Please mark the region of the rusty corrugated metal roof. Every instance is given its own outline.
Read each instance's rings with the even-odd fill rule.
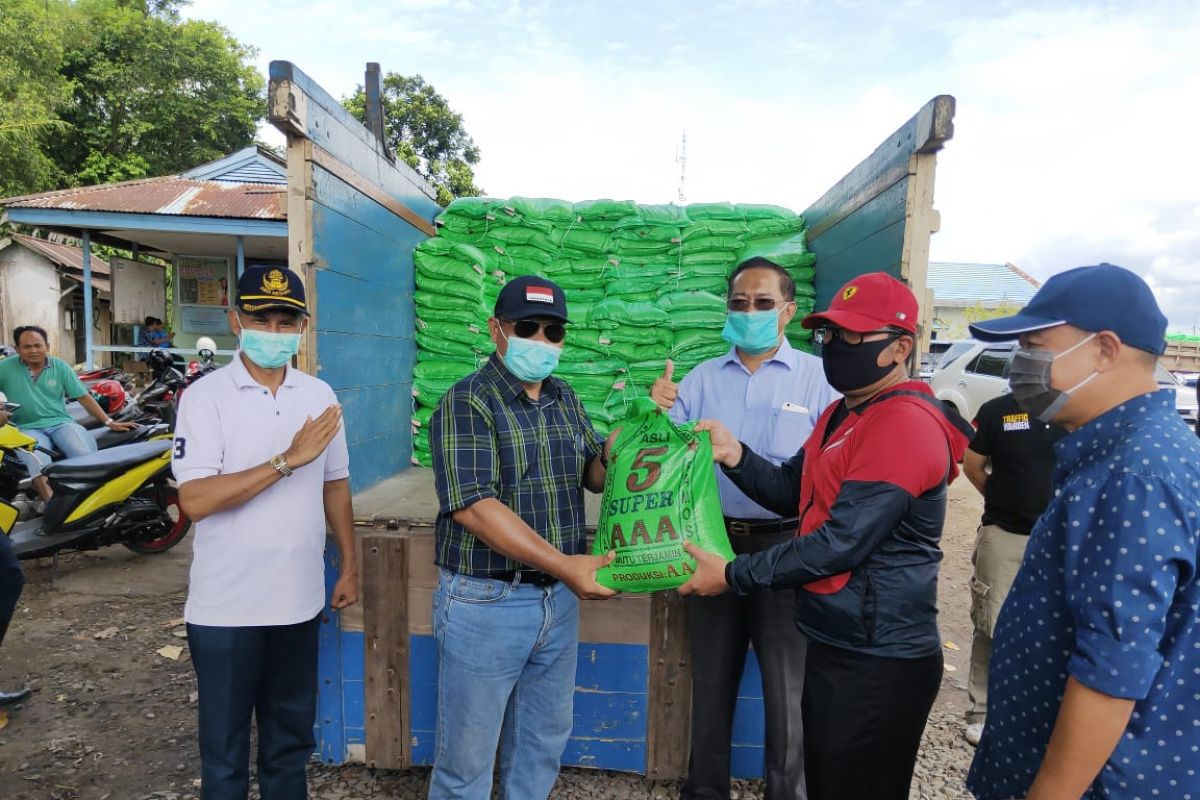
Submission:
[[[265,184],[233,183],[168,176],[157,178],[75,188],[0,200],[0,206],[11,208],[34,208],[247,219],[286,221],[286,191],[284,187]]]
[[[81,247],[51,242],[46,240],[19,234],[13,234],[11,239],[44,256],[56,264],[67,269],[77,270],[82,274],[83,267]],[[98,274],[109,275],[111,271],[108,262],[92,254],[91,265],[94,272]]]

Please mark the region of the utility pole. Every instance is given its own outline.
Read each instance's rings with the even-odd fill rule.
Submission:
[[[676,159],[680,166],[680,173],[677,197],[679,204],[684,204],[686,200],[685,190],[685,186],[687,155],[687,135],[685,130],[682,135],[681,149]]]

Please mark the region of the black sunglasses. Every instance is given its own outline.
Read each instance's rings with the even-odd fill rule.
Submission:
[[[768,297],[759,297],[752,300],[747,298],[732,298],[727,300],[727,306],[728,310],[736,312],[747,312],[752,308],[757,311],[770,311],[774,309],[778,306],[784,306],[793,301],[779,300]]]
[[[516,321],[509,321],[514,327],[514,332],[517,337],[525,339],[533,338],[539,330],[543,331],[546,339],[550,342],[556,344],[560,343],[565,339],[566,329],[562,323],[552,322],[543,323],[530,319]]]

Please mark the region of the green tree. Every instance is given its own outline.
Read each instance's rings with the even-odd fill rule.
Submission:
[[[1015,314],[1022,308],[1018,304],[1004,303],[993,306],[984,306],[981,302],[977,302],[972,306],[964,309],[964,317],[968,323],[975,323],[992,319],[1011,316]]]
[[[180,0],[79,0],[68,7],[60,72],[72,87],[71,99],[59,114],[68,127],[62,135],[54,136],[46,150],[70,183],[96,183],[175,173],[219,157],[251,144],[265,105],[263,78],[249,63],[256,51],[237,42],[223,27],[212,22],[179,19]]]
[[[438,203],[445,206],[455,197],[480,195],[484,191],[475,185],[473,167],[480,161],[480,152],[464,128],[461,115],[453,111],[446,100],[421,75],[407,76],[389,72],[384,78],[382,102],[387,146],[405,163],[414,169],[436,189]],[[343,98],[342,103],[356,118],[365,123],[366,115],[366,97],[364,88],[360,85],[351,97]]]
[[[69,83],[57,72],[63,53],[58,24],[61,8],[59,2],[48,3],[43,0],[3,0],[3,9],[0,13],[0,197],[36,192],[54,188],[61,179],[61,173],[54,161],[44,153],[43,143],[48,135],[61,133],[64,127],[56,112],[68,97]]]

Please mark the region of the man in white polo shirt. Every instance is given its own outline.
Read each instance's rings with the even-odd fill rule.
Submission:
[[[283,267],[248,267],[239,282],[236,308],[230,311],[230,325],[239,339],[239,352],[229,365],[200,379],[183,396],[177,423],[173,464],[182,508],[197,523],[186,613],[189,647],[198,681],[199,727],[203,800],[244,800],[248,796],[250,721],[255,716],[258,733],[258,781],[262,800],[293,800],[307,797],[305,766],[315,747],[313,732],[316,708],[319,616],[325,604],[324,553],[327,522],[339,550],[341,570],[329,604],[337,610],[356,602],[358,594],[347,447],[336,397],[329,385],[289,366],[307,322],[304,288],[296,274]]]

